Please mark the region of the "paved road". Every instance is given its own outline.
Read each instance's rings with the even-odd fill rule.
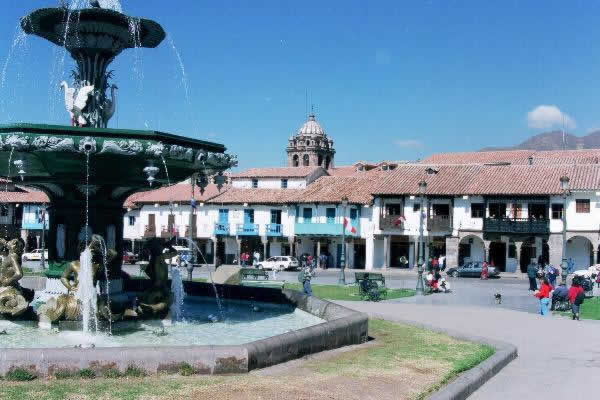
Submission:
[[[460,306],[368,303],[364,302],[339,302],[347,307],[366,312],[374,312],[389,320],[409,320],[469,334],[508,342],[517,346],[520,356],[469,398],[478,400],[547,399],[583,399],[587,400],[598,398],[598,383],[600,379],[600,323],[593,321],[577,321],[556,317],[542,317],[534,314],[497,308],[468,307]]]

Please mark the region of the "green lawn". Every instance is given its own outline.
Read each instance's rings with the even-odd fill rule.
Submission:
[[[584,302],[580,307],[580,318],[583,319],[600,320],[600,297],[594,298],[587,298]]]
[[[358,286],[354,285],[343,286],[339,285],[324,285],[312,284],[313,295],[320,298],[332,300],[339,300],[360,301],[361,299],[359,295]],[[415,290],[409,289],[387,289],[387,299],[394,299],[415,296]],[[285,288],[294,290],[303,291],[303,286],[299,283],[287,283],[286,281]]]
[[[228,376],[190,376],[190,367],[180,368],[179,374],[137,377],[133,374],[119,378],[105,378],[86,370],[45,380],[36,380],[29,382],[14,382],[5,380],[0,383],[0,400],[57,400],[68,399],[91,400],[137,400],[144,399],[165,400],[213,398],[222,400],[261,399],[277,400],[282,399],[312,398],[357,400],[366,398],[389,399],[423,399],[462,372],[475,366],[493,354],[494,350],[490,346],[460,341],[441,334],[413,327],[380,320],[370,320],[368,333],[375,338],[374,342],[361,347],[333,353],[306,361],[290,369],[277,372],[254,372],[249,374]]]

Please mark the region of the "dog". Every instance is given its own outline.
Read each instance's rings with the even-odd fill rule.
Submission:
[[[502,302],[502,295],[500,293],[496,293],[494,296],[496,304],[501,304]]]

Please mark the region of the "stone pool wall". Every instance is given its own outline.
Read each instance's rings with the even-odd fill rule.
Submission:
[[[324,323],[265,339],[241,345],[227,346],[172,346],[148,347],[90,348],[3,349],[0,353],[0,376],[15,368],[25,368],[41,376],[53,375],[56,371],[89,368],[99,371],[110,368],[117,368],[122,371],[132,365],[151,373],[165,371],[177,371],[180,364],[186,363],[194,367],[199,373],[208,374],[242,373],[291,360],[310,354],[366,341],[368,336],[368,319],[366,314],[357,312],[333,303],[313,297],[309,297],[298,291],[223,285],[217,285],[218,292],[223,298],[230,299],[251,300],[292,305],[323,319]],[[188,296],[214,296],[212,284],[196,282],[184,282],[185,290]],[[125,291],[143,291],[148,282],[144,280],[124,280]]]

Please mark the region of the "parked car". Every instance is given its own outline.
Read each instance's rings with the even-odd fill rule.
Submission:
[[[136,264],[139,259],[139,257],[138,255],[133,253],[134,252],[124,252],[123,255],[123,264]]]
[[[451,268],[446,271],[448,276],[457,277],[480,277],[482,269],[482,262],[471,262],[455,268]],[[488,277],[498,277],[500,273],[495,267],[488,266]]]
[[[271,257],[264,261],[259,262],[256,268],[265,269],[282,271],[285,270],[294,270],[299,268],[299,264],[298,260],[294,257],[288,256],[279,256],[275,257]]]
[[[43,250],[41,249],[35,249],[35,250],[23,254],[22,257],[22,261],[41,261],[42,252]],[[44,250],[44,258],[47,260],[48,258],[48,250]]]
[[[173,246],[173,249],[177,251],[178,255],[166,261],[167,264],[173,266],[179,266],[180,262],[179,262],[182,255],[186,257],[188,261],[189,260],[191,259],[191,253],[188,247],[182,246]]]

